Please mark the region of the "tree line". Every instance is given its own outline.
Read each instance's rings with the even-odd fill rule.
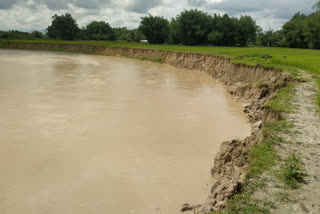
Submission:
[[[250,16],[241,16],[239,19],[226,14],[222,16],[215,14],[211,16],[203,12],[196,9],[189,10],[186,10],[180,13],[176,18],[172,18],[170,22],[162,17],[150,15],[146,17],[143,17],[139,27],[140,31],[144,34],[150,43],[164,43],[190,45],[205,45],[209,44],[211,45],[234,46],[238,45],[241,46],[245,46],[249,43],[255,43],[256,35],[259,28]]]
[[[74,18],[68,13],[60,16],[56,15],[53,16],[51,25],[47,28],[45,33],[34,31],[30,33],[15,31],[0,31],[0,38],[19,39],[44,39],[75,40],[122,40],[132,42],[138,42],[145,40],[152,44],[165,44],[202,45],[231,46],[244,46],[251,45],[277,47],[306,48],[320,49],[320,1],[313,6],[315,12],[309,15],[298,13],[293,16],[291,20],[284,24],[281,30],[276,31],[270,30],[263,32],[262,30],[250,16],[231,17],[227,14],[221,15],[215,14],[212,16],[202,11],[196,9],[184,10],[174,18],[168,20],[163,17],[149,15],[141,18],[141,23],[137,29],[127,29],[126,27],[112,28],[106,21],[93,21],[85,27],[79,28]]]
[[[258,32],[257,39],[258,43],[256,44],[261,46],[278,47],[303,48],[320,49],[320,1],[312,5],[315,12],[309,15],[304,15],[299,12],[294,15],[289,21],[282,26],[282,29],[277,31],[269,30],[265,32]]]

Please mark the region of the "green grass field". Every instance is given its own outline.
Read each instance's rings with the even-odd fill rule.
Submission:
[[[190,52],[205,53],[214,55],[231,57],[234,63],[242,63],[251,65],[255,65],[259,64],[266,67],[273,67],[294,72],[298,69],[304,70],[315,75],[320,75],[320,50],[300,49],[279,48],[259,47],[228,47],[206,46],[193,46],[171,45],[153,45],[145,43],[134,43],[119,41],[112,42],[108,41],[68,41],[46,40],[10,40],[10,42],[23,43],[47,43],[70,44],[95,45],[101,46],[114,47],[143,48],[159,50],[174,51]]]

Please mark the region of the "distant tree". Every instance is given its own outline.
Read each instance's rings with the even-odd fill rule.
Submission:
[[[55,14],[52,18],[52,23],[47,29],[47,34],[49,38],[59,39],[66,40],[72,40],[76,39],[79,30],[78,26],[75,21],[70,14],[66,13],[67,14],[59,16]]]
[[[153,16],[149,14],[148,16],[142,18],[142,20],[139,26],[139,31],[143,33],[150,44],[161,44],[167,41],[169,32],[169,21],[166,19],[162,17],[157,16]]]
[[[115,40],[115,37],[113,29],[111,28],[109,24],[103,21],[93,21],[85,27],[88,35],[90,39],[95,40]]]
[[[257,44],[262,46],[273,47],[286,47],[287,45],[287,44],[284,38],[283,33],[282,31],[274,31],[270,29],[270,30],[264,32],[260,32],[257,37]]]
[[[26,32],[24,32],[16,30],[10,30],[6,32],[3,32],[2,36],[1,36],[2,38],[11,39],[32,39],[32,37],[30,33]]]
[[[305,34],[306,36],[306,38],[305,39],[308,44],[308,47],[311,48],[316,49],[320,49],[320,12],[312,14],[307,18],[306,23],[307,29]]]
[[[179,24],[178,21],[174,18],[172,18],[169,25],[169,32],[170,30],[169,37],[169,43],[174,44],[180,44],[181,42],[181,33],[179,28]]]
[[[4,39],[8,39],[9,38],[8,33],[9,32],[4,31],[0,31],[0,38]]]
[[[141,42],[141,40],[145,40],[146,39],[144,35],[137,29],[134,29],[130,31],[134,32],[133,33],[133,40],[136,42]]]
[[[44,37],[43,33],[39,31],[36,31],[36,30],[32,32],[31,35],[33,38],[39,39],[43,39]]]
[[[320,1],[316,2],[313,6],[313,9],[317,11],[318,13],[320,10]]]
[[[223,37],[223,33],[222,32],[215,31],[211,32],[208,36],[208,41],[210,44],[219,45],[220,45],[220,43]]]
[[[302,14],[298,13],[296,13],[291,20],[284,24],[283,27],[283,32],[289,47],[294,48],[306,48],[308,47],[308,43],[306,41],[306,31],[309,29],[306,29],[306,16]]]
[[[205,13],[196,9],[193,9],[189,10],[185,10],[179,14],[176,18],[178,28],[180,37],[182,44],[189,45],[206,44],[208,40],[207,39],[209,34],[212,27],[212,17]]]
[[[116,40],[121,40],[130,42],[134,41],[134,35],[133,31],[130,30],[125,27],[116,27],[118,28],[113,28],[113,29],[115,36]]]
[[[79,29],[79,31],[77,35],[77,39],[82,40],[90,40],[90,38],[85,27],[81,27],[83,28]]]
[[[226,13],[222,16],[215,14],[213,18],[212,32],[210,35],[210,41],[215,43],[215,45],[232,46],[236,45],[238,41],[238,34],[239,36],[237,25],[238,20],[237,18],[229,17]]]
[[[257,30],[258,28],[255,21],[249,16],[241,16],[236,25],[237,31],[238,40],[237,42],[242,46],[247,46],[247,45],[249,41],[254,42],[255,42],[257,34]]]

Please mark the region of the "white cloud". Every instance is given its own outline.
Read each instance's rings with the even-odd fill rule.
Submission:
[[[43,30],[50,24],[52,15],[56,14],[71,13],[81,27],[86,25],[93,20],[103,20],[110,23],[112,27],[126,26],[130,28],[138,27],[141,17],[150,13],[153,15],[163,16],[169,19],[173,18],[184,9],[197,8],[210,14],[217,13],[227,13],[232,16],[251,15],[264,30],[273,29],[278,29],[297,12],[302,12],[307,14],[312,12],[311,6],[318,0],[217,0],[125,0],[121,1],[117,0],[94,0],[90,1],[86,0],[0,0],[0,30],[16,29],[26,31],[39,30]]]

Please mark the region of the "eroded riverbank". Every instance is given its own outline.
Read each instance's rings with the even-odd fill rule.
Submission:
[[[0,98],[1,102],[0,111],[0,153],[0,166],[2,173],[0,180],[0,211],[7,214],[20,213],[27,210],[33,213],[103,213],[107,211],[111,213],[176,213],[183,202],[200,203],[206,199],[213,157],[219,149],[221,142],[234,138],[243,138],[249,134],[250,128],[242,112],[242,108],[225,90],[223,85],[210,78],[205,74],[175,68],[171,66],[116,57],[107,57],[59,53],[0,50]]]
[[[176,67],[189,69],[206,73],[225,84],[228,91],[240,101],[244,104],[250,121],[254,126],[254,130],[251,136],[242,141],[232,141],[224,143],[215,159],[215,163],[211,173],[217,182],[211,189],[209,198],[206,203],[200,206],[196,206],[196,212],[201,212],[209,213],[213,210],[218,210],[224,208],[228,200],[241,189],[246,180],[245,178],[249,165],[248,153],[253,146],[262,141],[264,137],[262,131],[263,124],[276,121],[280,119],[280,112],[277,112],[266,106],[275,93],[276,94],[280,88],[284,87],[292,80],[287,73],[270,68],[264,68],[260,66],[256,66],[238,65],[232,64],[230,59],[226,58],[203,54],[185,53],[178,52],[158,51],[147,49],[111,48],[99,46],[75,45],[51,44],[37,44],[9,43],[4,47],[16,49],[45,50],[57,51],[78,52],[103,55],[113,55],[129,57],[167,63]]]

